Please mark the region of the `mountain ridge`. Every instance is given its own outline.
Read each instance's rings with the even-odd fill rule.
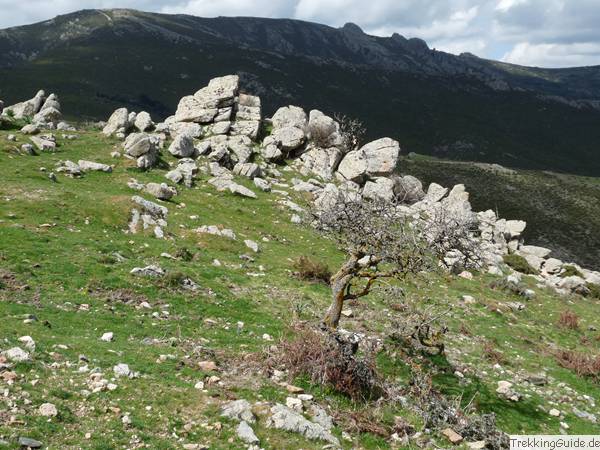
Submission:
[[[0,31],[0,97],[8,104],[30,96],[41,87],[61,93],[67,110],[92,120],[105,119],[111,111],[121,106],[144,109],[163,119],[174,109],[178,99],[222,73],[238,73],[253,92],[264,98],[266,112],[274,112],[283,98],[306,108],[322,107],[329,113],[339,112],[364,119],[371,136],[390,135],[402,141],[407,150],[453,159],[492,162],[517,167],[563,171],[591,175],[600,174],[600,161],[596,155],[596,144],[600,139],[600,66],[565,69],[540,69],[506,64],[465,54],[458,56],[430,49],[422,39],[407,39],[397,34],[387,37],[370,36],[351,23],[340,28],[289,19],[267,19],[243,17],[202,18],[186,15],[170,15],[119,9],[115,10],[85,10],[63,15],[44,22]]]

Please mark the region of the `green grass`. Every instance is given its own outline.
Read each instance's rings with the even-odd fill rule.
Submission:
[[[15,274],[19,285],[28,284],[28,290],[15,290],[6,281],[0,288],[0,350],[20,345],[18,338],[27,334],[37,342],[33,362],[15,366],[20,378],[10,391],[17,399],[16,423],[11,423],[0,413],[0,438],[13,444],[18,436],[28,435],[51,447],[118,448],[129,446],[134,435],[150,448],[180,448],[182,442],[204,443],[214,448],[240,448],[234,424],[219,418],[219,405],[229,397],[285,402],[286,390],[255,371],[238,373],[247,357],[256,360],[272,343],[261,339],[266,332],[277,340],[291,333],[289,326],[294,319],[317,323],[329,302],[328,286],[292,277],[295,259],[305,254],[335,270],[344,258],[331,243],[309,229],[290,223],[291,213],[277,202],[277,194],[257,192],[258,199],[248,199],[214,191],[203,174],[193,189],[179,187],[180,194],[164,204],[169,209],[167,239],[158,240],[148,234],[125,234],[132,195],[137,194],[125,185],[132,176],[142,182],[164,181],[164,168],[140,173],[127,159],[113,159],[108,155],[121,144],[94,132],[81,132],[74,142],[58,138],[58,153],[15,157],[6,138],[8,131],[0,131],[0,268]],[[534,279],[524,282],[537,293],[522,312],[512,312],[506,304],[523,299],[488,288],[493,276],[477,275],[474,280],[430,274],[407,282],[405,300],[388,298],[380,291],[353,306],[354,318],[344,319],[341,326],[385,339],[395,321],[403,319],[391,306],[399,301],[440,312],[453,305],[451,313],[445,317],[447,360],[424,359],[420,360],[434,375],[435,386],[447,395],[461,396],[480,412],[496,412],[500,426],[507,432],[559,433],[558,421],[538,409],[566,392],[561,383],[600,402],[600,391],[594,380],[582,379],[557,365],[548,349],[555,347],[600,353],[596,332],[590,331],[600,313],[600,300],[592,298],[565,299],[535,287]],[[526,397],[517,404],[500,399],[495,392],[496,381],[535,372],[546,369],[556,395],[550,396],[525,386],[516,386]],[[110,380],[114,364],[126,363],[141,375],[136,379],[116,379],[116,391],[87,394],[89,373],[78,372],[80,354],[86,356],[88,366]],[[46,175],[59,160],[82,158],[116,165],[112,174],[91,173],[78,180],[59,175],[55,184]],[[403,386],[410,380],[410,371],[397,349],[387,343],[377,357],[379,371]],[[175,283],[132,277],[130,269],[156,262],[174,279],[188,276],[202,287],[198,292],[182,291]],[[322,448],[322,444],[260,426],[256,430],[264,448]],[[296,383],[341,413],[372,408],[300,379]],[[193,388],[205,375],[195,364],[204,358],[217,361],[222,385],[209,386],[206,393]],[[509,363],[500,371],[482,357],[483,342],[493,339]],[[342,439],[344,449],[358,445],[370,449],[389,447],[383,438],[367,433],[353,433],[354,444]],[[238,235],[237,241],[196,234],[193,229],[203,224],[227,226]],[[557,328],[556,322],[566,303],[582,319],[579,331]],[[600,427],[573,416],[571,409],[561,406],[572,432],[600,433]],[[401,415],[419,429],[419,417],[400,407],[386,406],[380,415],[383,424],[392,425],[394,415]],[[49,420],[39,417],[35,412],[42,402],[54,402],[60,415]],[[247,252],[243,239],[258,241],[261,251],[251,263],[238,258]],[[477,300],[475,305],[460,306],[459,298],[467,293]],[[114,342],[100,342],[101,334],[112,330]],[[598,413],[584,401],[574,400],[578,408]],[[468,382],[457,379],[454,368],[464,370]],[[120,418],[128,412],[132,425],[125,427]],[[179,257],[175,261],[159,256],[163,252]],[[472,332],[469,338],[461,333],[461,325]],[[144,299],[152,306],[148,309],[138,307]],[[17,132],[19,146],[28,139]],[[222,262],[219,268],[212,264],[214,258]],[[333,432],[341,437],[340,424]],[[0,412],[6,407],[0,396]],[[245,322],[238,332],[237,321]]]

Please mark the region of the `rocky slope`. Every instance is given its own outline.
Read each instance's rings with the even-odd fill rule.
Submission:
[[[597,153],[600,88],[599,73],[596,67],[552,70],[513,66],[466,55],[456,56],[429,49],[423,41],[395,36],[384,38],[368,36],[352,23],[339,29],[300,21],[247,18],[224,18],[208,19],[179,15],[172,16],[125,10],[89,10],[66,15],[38,24],[4,30],[0,33],[0,96],[12,103],[21,98],[25,89],[34,93],[41,78],[50,90],[64,92],[63,101],[74,116],[103,117],[120,105],[147,110],[160,119],[167,117],[183,94],[223,73],[238,73],[255,94],[261,95],[264,109],[271,115],[284,98],[307,109],[319,108],[330,115],[338,111],[364,120],[372,138],[383,135],[401,138],[406,150],[458,159],[473,159],[517,167],[530,167],[597,175],[600,171]]]
[[[464,186],[445,187],[431,182],[426,190],[418,179],[397,173],[402,167],[400,143],[389,137],[357,145],[346,139],[344,126],[320,111],[284,105],[266,119],[260,96],[242,93],[237,76],[224,76],[184,96],[165,121],[156,121],[147,113],[118,108],[99,129],[73,127],[45,109],[67,112],[57,98],[41,92],[29,101],[7,106],[1,122],[12,129],[0,131],[0,166],[6,177],[0,189],[0,315],[4,317],[0,347],[0,447],[28,447],[243,448],[420,448],[505,449],[504,433],[578,434],[598,432],[598,353],[598,273],[548,257],[549,250],[524,244],[522,236],[526,223],[498,218],[493,211],[474,212]],[[373,356],[372,365],[393,395],[383,400],[352,398],[328,384],[311,382],[274,357],[287,346],[301,345],[329,302],[329,287],[300,277],[294,262],[303,255],[335,269],[344,259],[332,242],[315,233],[303,212],[313,204],[322,209],[336,193],[352,198],[397,200],[397,216],[427,222],[438,214],[473,226],[470,238],[483,245],[482,264],[462,270],[460,256],[451,251],[445,261],[461,271],[430,272],[403,281],[401,292],[382,288],[363,300],[346,305],[339,337]],[[428,338],[444,341],[444,352],[430,355],[403,333],[420,316],[435,330]],[[502,262],[507,254],[522,256],[539,274],[521,275]],[[37,118],[27,125],[16,116],[30,108]]]

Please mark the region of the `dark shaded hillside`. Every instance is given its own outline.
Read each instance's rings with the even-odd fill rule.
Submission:
[[[339,29],[300,21],[246,18],[205,19],[180,15],[170,16],[119,10],[107,11],[82,11],[40,24],[0,31],[0,97],[8,104],[32,96],[39,87],[59,93],[65,112],[73,118],[104,119],[119,106],[151,112],[158,119],[174,113],[179,97],[192,93],[214,76],[239,72],[247,89],[263,97],[266,115],[284,104],[292,103],[308,108],[320,107],[328,113],[341,112],[365,121],[371,138],[386,135],[399,139],[405,150],[455,159],[469,159],[500,163],[508,166],[600,175],[600,157],[596,149],[600,138],[600,112],[590,106],[600,95],[597,68],[568,69],[555,71],[525,68],[487,61],[471,56],[456,56],[429,50],[424,42],[395,35],[390,38],[370,37],[351,24]],[[562,94],[560,102],[547,98]]]

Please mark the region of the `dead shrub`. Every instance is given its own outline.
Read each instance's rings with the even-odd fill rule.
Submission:
[[[495,348],[495,344],[491,341],[486,341],[483,346],[483,354],[484,358],[494,363],[503,364],[506,360],[504,355]]]
[[[93,297],[101,299],[110,304],[113,303],[121,303],[127,305],[138,305],[144,302],[149,302],[149,299],[145,295],[137,293],[133,289],[125,288],[109,289],[93,283],[88,288],[88,294]]]
[[[270,367],[283,366],[288,370],[291,379],[300,376],[307,376],[312,383],[329,386],[336,391],[346,395],[355,401],[364,401],[381,397],[384,393],[383,384],[380,377],[377,373],[373,356],[368,354],[364,357],[360,358],[355,355],[358,347],[356,343],[350,342],[338,334],[318,330],[304,326],[298,326],[295,330],[294,339],[282,341],[278,347],[278,351],[268,359]]]
[[[293,267],[297,277],[303,280],[322,282],[326,284],[329,284],[331,276],[331,271],[327,265],[308,256],[303,255],[294,260]]]
[[[559,318],[558,323],[560,327],[573,330],[577,330],[579,327],[579,317],[576,313],[566,310],[561,313]]]
[[[16,276],[13,272],[0,268],[0,290],[17,291],[22,291],[30,289],[27,284],[23,284],[19,282]]]
[[[592,377],[598,379],[600,375],[600,356],[592,356],[582,353],[566,350],[562,350],[555,352],[554,356],[560,366],[569,369],[581,377]]]

